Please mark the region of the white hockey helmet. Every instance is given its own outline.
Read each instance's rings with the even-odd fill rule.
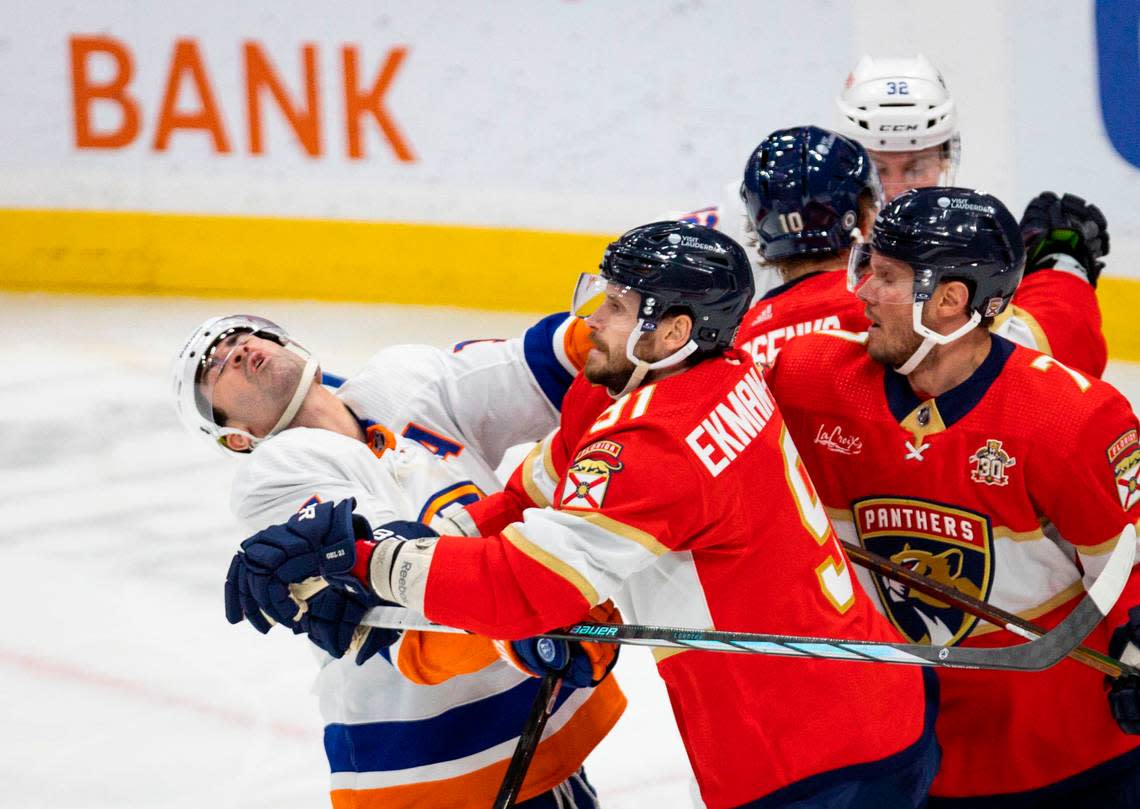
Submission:
[[[950,176],[945,178],[947,186],[952,184],[960,156],[957,109],[941,74],[924,55],[902,58],[874,58],[865,54],[848,76],[843,93],[835,100],[841,114],[840,133],[857,141],[870,151],[903,152],[921,150],[942,144],[950,161]]]
[[[244,435],[253,447],[284,429],[294,418],[315,378],[319,363],[308,351],[291,339],[283,328],[270,320],[256,316],[239,314],[213,317],[205,321],[193,331],[176,356],[172,365],[172,389],[180,419],[188,429],[208,436],[224,449],[230,449],[224,438],[229,435]],[[214,349],[225,338],[240,332],[247,332],[278,343],[302,357],[306,363],[294,394],[272,429],[262,439],[240,429],[218,425],[215,420],[211,389],[203,385],[207,371],[214,366],[224,366],[230,355],[215,356]]]

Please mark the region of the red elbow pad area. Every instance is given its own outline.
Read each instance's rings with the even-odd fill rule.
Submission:
[[[501,536],[481,538],[442,537],[437,543],[428,580],[425,598],[425,614],[431,620],[497,639],[520,639],[581,620],[592,606],[574,585],[524,554]]]

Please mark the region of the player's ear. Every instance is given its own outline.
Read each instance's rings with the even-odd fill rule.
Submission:
[[[251,443],[248,436],[241,434],[228,434],[223,439],[229,449],[238,452],[247,452],[251,447]]]
[[[687,344],[692,334],[693,326],[693,319],[688,313],[680,312],[663,318],[658,330],[661,335],[662,347],[669,353],[675,352]]]
[[[955,318],[959,316],[969,317],[970,288],[965,282],[954,279],[940,285],[937,297],[937,306],[939,317],[946,319]]]

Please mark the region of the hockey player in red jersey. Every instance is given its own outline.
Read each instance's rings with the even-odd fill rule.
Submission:
[[[859,143],[812,125],[773,132],[756,149],[747,162],[740,192],[761,258],[780,273],[782,284],[767,291],[745,315],[736,345],[753,356],[756,363],[767,368],[783,345],[796,336],[825,329],[863,330],[868,326],[861,303],[847,289],[846,268],[849,245],[862,241],[882,203],[882,192],[873,162]]]
[[[752,294],[751,272],[741,247],[723,234],[687,223],[659,222],[629,231],[606,250],[600,276],[584,275],[574,298],[600,302],[588,321],[594,346],[563,404],[560,426],[517,470],[505,493],[459,519],[483,538],[446,537],[408,542],[387,532],[355,542],[349,526],[292,540],[311,566],[295,565],[288,575],[337,577],[349,570],[381,597],[421,611],[433,620],[496,637],[521,638],[583,618],[591,607],[612,597],[627,620],[667,625],[886,640],[897,637],[851,578],[850,568],[761,377],[747,355],[729,348]],[[671,650],[656,657],[705,803],[708,807],[759,806],[883,809],[920,806],[938,757],[920,670],[859,663]],[[251,542],[281,542],[281,528],[260,533]],[[600,671],[605,665],[596,643],[589,646]]]
[[[1020,224],[1029,255],[1024,279],[1003,317],[1014,316],[1021,322],[1006,336],[1051,355],[1074,368],[1100,378],[1108,358],[1095,289],[1102,265],[1098,260],[1110,249],[1105,220],[1098,208],[1069,193],[1060,198],[1051,192],[1043,192],[1029,203]],[[836,103],[840,113],[839,132],[863,144],[877,165],[888,202],[906,189],[953,185],[961,154],[957,107],[940,72],[925,56],[903,58],[874,58],[866,55],[854,66]]]
[[[1121,533],[1140,518],[1140,443],[1137,420],[1125,399],[1110,386],[1049,357],[987,332],[983,326],[1010,304],[1026,260],[1017,222],[993,196],[956,188],[927,188],[898,195],[878,216],[870,242],[853,250],[849,274],[872,324],[868,333],[831,332],[804,336],[783,350],[767,377],[836,529],[843,538],[1049,629],[1066,616],[1104,566]],[[944,758],[929,801],[932,806],[1135,807],[1140,799],[1140,746],[1136,681],[1114,680],[1106,700],[1101,674],[1067,660],[1042,673],[955,670],[941,672],[941,708],[937,725]],[[1000,647],[1021,641],[933,599],[861,570],[859,578],[897,628],[914,642]],[[1140,611],[1129,620],[1128,607],[1140,604],[1140,579],[1134,573],[1113,612],[1086,643],[1128,661],[1140,632]]]

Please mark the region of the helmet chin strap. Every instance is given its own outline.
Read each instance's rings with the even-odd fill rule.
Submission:
[[[925,301],[914,301],[912,308],[912,326],[914,331],[925,339],[916,351],[901,365],[894,370],[905,376],[913,372],[936,345],[946,345],[960,338],[978,326],[981,320],[981,314],[976,311],[972,312],[970,319],[960,327],[949,334],[943,335],[933,331],[922,323],[922,317]]]
[[[311,355],[293,349],[291,345],[285,346],[307,360],[293,395],[278,420],[264,437],[258,438],[247,431],[236,428],[220,428],[219,433],[223,439],[226,435],[242,435],[249,440],[251,449],[285,429],[292,421],[301,407],[315,379],[319,365],[319,361]]]
[[[309,356],[306,362],[296,389],[290,401],[275,424],[262,440],[268,439],[287,427],[296,415],[313,383],[319,363],[315,357]]]
[[[626,346],[626,358],[635,365],[630,378],[620,391],[616,392],[609,390],[610,395],[615,399],[625,395],[639,386],[650,371],[671,367],[680,363],[698,349],[697,343],[691,339],[681,348],[672,354],[660,360],[651,363],[638,358],[634,353],[634,348],[639,338],[644,332],[644,319],[639,319],[637,325],[630,333]]]

